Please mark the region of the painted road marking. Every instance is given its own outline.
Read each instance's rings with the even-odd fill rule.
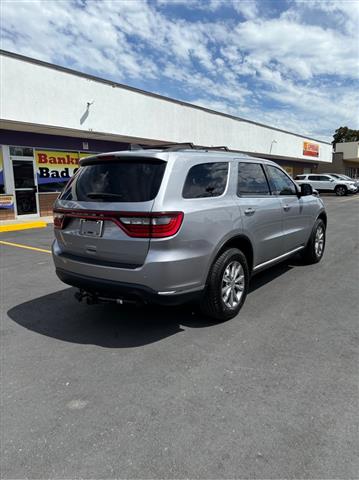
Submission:
[[[51,250],[48,250],[40,248],[29,246],[21,244],[13,243],[12,242],[0,241],[0,244],[10,246],[26,249],[37,251],[44,253],[51,254]]]
[[[47,227],[47,223],[43,221],[36,221],[32,222],[24,222],[12,224],[0,225],[0,232],[6,232],[23,230],[37,228],[43,228]]]

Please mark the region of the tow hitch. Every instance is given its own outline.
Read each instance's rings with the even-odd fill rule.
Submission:
[[[126,299],[120,298],[113,298],[101,296],[96,293],[88,292],[80,288],[74,295],[76,299],[80,302],[85,301],[88,305],[92,305],[102,303],[114,303],[122,305],[126,304],[139,305],[143,303],[139,300]]]

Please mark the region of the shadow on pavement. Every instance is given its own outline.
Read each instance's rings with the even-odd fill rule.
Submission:
[[[203,317],[189,305],[181,307],[169,307],[147,306],[143,307],[121,306],[113,304],[102,304],[89,306],[85,303],[78,303],[74,297],[75,289],[68,288],[63,290],[34,299],[11,308],[8,312],[8,316],[18,324],[37,333],[71,343],[92,344],[108,348],[126,348],[137,347],[156,342],[183,331],[182,325],[192,328],[202,328],[221,323]],[[292,259],[290,263],[284,263],[256,275],[251,281],[250,294],[289,271],[295,263]]]

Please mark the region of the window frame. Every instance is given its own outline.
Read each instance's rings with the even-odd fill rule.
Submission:
[[[191,165],[188,169],[184,179],[183,185],[181,191],[181,200],[188,201],[198,201],[209,200],[213,200],[221,198],[226,195],[228,190],[229,182],[231,176],[232,166],[232,160],[226,160],[224,161],[220,160],[216,160],[214,161],[209,161],[197,162]],[[227,176],[225,186],[223,192],[219,195],[213,196],[191,197],[184,197],[184,190],[188,176],[192,168],[202,165],[213,164],[217,164],[222,163],[228,166],[227,172]]]
[[[269,164],[263,164],[263,166],[266,172],[269,185],[271,192],[272,195],[278,197],[282,198],[285,197],[294,197],[298,198],[299,194],[299,188],[293,179],[283,170],[278,166]],[[292,194],[285,194],[283,195],[275,193],[273,191],[270,184],[270,174],[269,167],[271,167],[278,170],[286,176],[293,185],[296,193]]]
[[[236,163],[237,163],[236,185],[235,186],[236,190],[236,194],[238,198],[267,198],[271,196],[272,194],[268,177],[267,173],[265,169],[265,165],[263,163],[259,162],[252,161],[250,162],[247,161],[245,162],[238,159]],[[264,175],[264,177],[266,181],[268,189],[268,194],[264,194],[256,193],[252,194],[246,193],[243,194],[238,191],[239,164],[259,165]]]

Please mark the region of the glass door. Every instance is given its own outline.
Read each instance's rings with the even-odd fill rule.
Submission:
[[[14,179],[15,197],[16,208],[17,216],[22,216],[26,215],[31,216],[38,216],[37,188],[33,163],[33,159],[12,159],[12,163]]]

